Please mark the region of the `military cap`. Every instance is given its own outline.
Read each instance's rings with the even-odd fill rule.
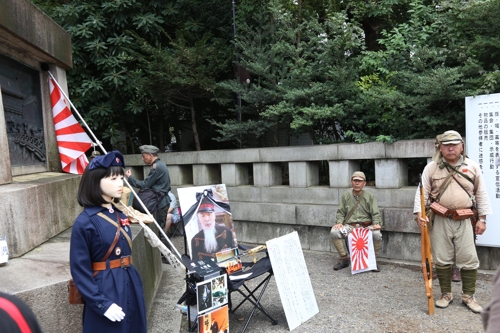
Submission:
[[[215,212],[214,205],[208,198],[204,197],[201,202],[198,211],[198,213],[203,212]]]
[[[145,153],[158,154],[160,151],[160,149],[155,146],[151,145],[143,145],[139,147],[139,149],[141,153]]]
[[[125,168],[125,165],[123,155],[118,151],[117,150],[109,152],[105,155],[95,156],[97,157],[93,158],[89,165],[89,170],[93,170],[99,168],[108,168],[112,166],[120,166],[124,168]]]
[[[360,171],[355,171],[357,172],[354,172],[351,178],[351,180],[361,180],[366,181],[366,178],[364,173]]]
[[[461,136],[458,132],[451,130],[445,132],[437,138],[439,143],[445,145],[450,144],[454,144],[463,143],[463,140]]]

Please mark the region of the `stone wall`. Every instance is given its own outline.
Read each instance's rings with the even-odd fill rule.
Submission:
[[[376,196],[385,225],[382,257],[401,260],[420,261],[420,231],[413,219],[413,203],[417,187],[408,185],[408,159],[419,158],[425,160],[430,158],[434,150],[434,140],[410,140],[393,143],[339,144],[311,146],[192,152],[164,153],[159,156],[168,165],[173,190],[176,195],[176,188],[222,183],[226,185],[239,241],[263,244],[268,240],[294,231],[298,232],[304,249],[322,251],[335,251],[329,237],[329,231],[334,222],[340,196],[350,188],[350,178],[353,172],[359,169],[359,160],[374,160],[375,185],[364,188]],[[500,263],[498,248],[478,247],[482,269],[496,269]],[[140,155],[126,155],[126,164],[140,180],[147,175],[150,167],[144,165]],[[319,163],[329,163],[329,185],[319,186]],[[283,164],[288,165],[289,185],[282,185]],[[253,184],[249,181],[251,172],[253,177]]]
[[[49,171],[60,171],[61,167],[55,134],[50,99],[50,94],[48,82],[48,73],[41,69],[42,63],[49,64],[50,70],[65,91],[67,92],[66,71],[72,67],[72,59],[71,38],[68,33],[28,0],[5,0],[0,2],[0,54],[16,61],[39,72],[43,124],[46,156],[46,164],[39,166],[17,166],[11,167],[8,149],[8,142],[6,130],[4,107],[0,97],[0,150],[3,154],[2,166],[0,170],[0,185],[12,182],[12,176]]]

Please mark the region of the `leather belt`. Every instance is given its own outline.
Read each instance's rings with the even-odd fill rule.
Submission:
[[[119,267],[123,268],[128,267],[132,264],[132,257],[130,256],[126,256],[119,259],[111,260],[109,262],[109,269],[119,268]],[[92,269],[95,271],[102,271],[108,269],[108,264],[107,266],[108,261],[104,261],[106,262],[93,262],[92,265]]]
[[[348,224],[354,227],[366,227],[372,224],[372,221],[366,221],[368,222],[364,222],[348,223]]]

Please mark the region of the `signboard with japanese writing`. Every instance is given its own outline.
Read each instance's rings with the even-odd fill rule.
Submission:
[[[7,237],[0,237],[0,265],[6,264],[8,262],[9,254],[6,238]]]
[[[482,171],[493,212],[492,215],[487,216],[487,229],[485,233],[477,237],[477,245],[500,247],[500,239],[498,236],[500,233],[500,166],[496,166],[495,161],[499,158],[500,140],[500,94],[491,94],[489,95],[481,95],[473,97],[466,97],[466,153],[470,158],[478,163]]]
[[[314,293],[306,264],[297,232],[292,233],[267,241],[266,243],[277,285],[281,301],[283,306],[290,331],[309,319],[319,312],[319,310]]]

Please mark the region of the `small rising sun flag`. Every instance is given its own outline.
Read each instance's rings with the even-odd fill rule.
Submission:
[[[354,274],[372,270],[377,268],[376,260],[374,252],[372,237],[372,230],[365,228],[354,228],[349,235],[349,246],[351,258],[351,270],[352,274]]]
[[[74,174],[82,174],[89,162],[85,154],[85,152],[92,147],[92,141],[72,114],[64,97],[52,78],[49,80],[50,88],[50,96],[52,108],[57,143],[63,171]]]

